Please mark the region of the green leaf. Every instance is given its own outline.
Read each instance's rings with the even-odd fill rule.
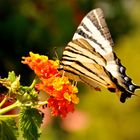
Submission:
[[[10,126],[10,127],[17,138],[19,135],[18,130],[17,123],[14,118],[6,117],[6,118],[1,120],[5,121],[8,126]]]
[[[0,120],[0,140],[17,140],[17,139],[14,134],[13,132],[13,128],[11,126],[7,125],[8,124],[4,121]]]
[[[14,71],[8,73],[8,78],[6,78],[12,82],[14,82],[16,80],[16,76]]]
[[[40,131],[39,129],[42,122],[42,117],[38,110],[34,108],[27,107],[23,107],[21,110],[20,114],[19,123],[20,128],[23,133],[23,137],[27,139],[28,140],[38,140],[38,139],[40,136]]]
[[[25,86],[21,86],[19,90],[19,95],[20,95],[22,96],[18,96],[18,100],[23,103],[27,103],[32,102],[33,104],[37,104],[36,103],[38,100],[38,92],[33,88],[34,89],[30,89],[30,87]]]
[[[13,95],[13,93],[16,94],[17,94],[17,92],[20,86],[20,76],[16,76],[14,72],[14,71],[8,73],[8,78],[0,79],[0,83],[5,87],[8,89],[9,89],[9,93],[12,93]]]

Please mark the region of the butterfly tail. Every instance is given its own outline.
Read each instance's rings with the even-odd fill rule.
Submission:
[[[133,83],[133,88],[134,88],[133,92],[129,92],[125,90],[123,91],[122,92],[120,98],[120,100],[123,104],[125,102],[127,98],[131,98],[132,95],[136,95],[134,93],[136,89],[140,89],[140,86],[134,85]]]

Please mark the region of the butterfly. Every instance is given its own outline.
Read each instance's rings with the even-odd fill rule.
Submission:
[[[133,84],[131,78],[126,75],[126,68],[122,65],[120,60],[113,51],[112,47],[114,45],[108,28],[104,17],[103,11],[99,8],[97,8],[88,13],[83,19],[77,29],[71,41],[68,43],[63,52],[62,60],[61,62],[61,66],[64,71],[66,76],[75,81],[80,81],[90,86],[96,90],[100,90],[100,86],[102,86],[108,89],[109,91],[114,92],[119,96],[121,102],[125,102],[126,98],[130,98],[134,93],[136,89],[140,88],[140,86]]]

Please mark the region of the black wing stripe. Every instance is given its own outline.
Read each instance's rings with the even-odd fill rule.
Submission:
[[[103,59],[104,63],[107,63],[105,58],[92,47],[91,47],[91,46],[92,45],[88,44],[88,48],[90,45],[90,48],[92,48],[93,49],[89,49],[86,47],[87,44],[84,44],[84,41],[78,40],[77,40],[73,43],[77,43],[78,42],[79,44],[78,45],[83,48],[95,55],[95,51],[96,53],[96,55]],[[87,43],[89,42],[85,42]],[[76,42],[76,41],[77,41],[77,42]]]
[[[97,52],[96,51],[91,45],[90,47],[90,44],[86,41],[82,39],[76,40],[78,39],[71,41],[73,42],[68,43],[67,48],[66,46],[65,51],[69,51],[70,52],[69,50],[73,50],[71,52],[73,51],[78,54],[87,57],[85,58],[89,58],[89,59],[94,61],[95,63],[99,63],[99,61],[103,63],[102,64],[103,66],[107,64],[105,63],[107,63],[105,58]],[[87,56],[86,51],[87,51],[88,53],[92,53],[88,55]],[[64,53],[62,54],[66,54],[68,53]],[[97,62],[96,60],[97,58]]]
[[[81,26],[87,31],[91,33],[92,35],[92,33],[88,27],[86,26],[87,25],[82,22],[80,25]]]
[[[70,58],[74,58],[75,60],[75,57],[68,55],[64,54],[61,60],[63,60],[63,58],[68,58],[66,57]]]
[[[91,60],[95,63],[98,64],[96,60],[84,54],[77,52],[75,52],[75,51],[68,48],[64,49],[69,52],[74,53],[74,54],[83,56]],[[66,55],[69,57],[72,57],[70,56]],[[64,57],[65,56],[63,56],[62,61]]]
[[[93,26],[94,26],[100,31],[101,35],[105,37],[110,43],[111,46],[115,45],[114,44],[110,33],[105,20],[103,12],[99,7],[98,10],[97,8],[95,12],[95,10],[88,14],[87,16],[89,19],[93,24]]]
[[[66,51],[68,47],[69,47],[76,51],[77,52],[82,52],[71,45],[68,44],[66,48],[65,49]],[[75,44],[74,43],[74,45],[75,45]],[[80,47],[81,47],[81,46],[80,45]],[[84,47],[84,49],[85,49],[85,48]]]
[[[76,32],[77,33],[82,36],[86,39],[90,39],[89,40],[94,42],[96,44],[103,50],[105,50],[104,47],[101,46],[103,45],[98,42],[96,41],[98,40],[96,40],[91,36],[85,33],[82,29],[78,28]]]
[[[100,79],[104,81],[105,81],[102,77],[93,71],[89,68],[85,66],[85,65],[78,61],[74,60],[63,59],[62,64],[65,66],[68,66],[77,71],[81,73],[82,74],[83,74],[92,79],[95,80],[95,79],[94,79],[86,74],[87,73],[82,72],[79,70],[75,68],[70,65],[65,65],[63,62],[64,61],[72,62],[79,66],[83,68],[89,72],[95,75]],[[98,80],[96,80],[96,81],[97,81]]]
[[[74,40],[68,44],[66,48],[69,47],[77,51],[77,52],[82,52],[82,51],[80,51],[80,49],[76,49],[77,46],[79,47],[86,50],[86,51],[90,52],[91,54],[94,54],[95,50],[93,47],[91,47],[92,49],[90,49],[85,46],[85,44],[83,44],[84,42],[81,42],[80,40]],[[102,57],[99,53],[98,55],[100,55],[100,57]],[[89,46],[90,46],[90,43]],[[77,45],[77,46],[76,45]]]
[[[70,69],[72,69],[72,70],[69,70],[67,69],[65,70],[65,72],[75,75],[75,76],[81,77],[83,75],[91,79],[94,81],[96,81],[97,83],[100,83],[98,80],[92,77],[91,77],[85,73],[71,66],[71,65],[64,65],[70,68]],[[75,73],[74,71],[76,71]],[[102,82],[101,85],[102,85]],[[79,72],[77,73],[77,72]],[[79,73],[79,74],[78,74]]]

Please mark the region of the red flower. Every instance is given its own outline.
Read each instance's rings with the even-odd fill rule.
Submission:
[[[59,114],[62,118],[66,117],[67,113],[69,112],[73,112],[74,110],[74,104],[71,102],[70,102],[67,100],[63,98],[62,100],[58,100],[57,98],[51,97],[48,99],[48,107],[52,108],[52,115],[54,116],[58,116]]]

